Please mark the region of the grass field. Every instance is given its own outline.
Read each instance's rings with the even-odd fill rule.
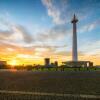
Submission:
[[[22,91],[39,92],[54,93],[77,94],[95,95],[100,95],[100,71],[68,71],[62,71],[64,72],[58,71],[53,71],[49,72],[43,71],[25,71],[0,71],[0,90],[5,90]]]

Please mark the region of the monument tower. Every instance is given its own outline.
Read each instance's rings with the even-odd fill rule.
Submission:
[[[71,22],[73,25],[73,37],[72,42],[73,40],[72,47],[72,61],[78,61],[77,46],[77,28],[76,24],[78,21],[78,20],[75,15],[75,13]]]
[[[71,61],[61,62],[64,64],[68,66],[69,67],[92,67],[93,66],[93,62],[89,61],[82,61],[78,60],[78,56],[77,43],[77,27],[76,22],[77,24],[78,20],[75,15],[74,13],[73,20],[72,18],[71,22],[73,25],[73,30],[72,43],[72,60]]]

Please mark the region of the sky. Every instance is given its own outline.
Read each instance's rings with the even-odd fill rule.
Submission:
[[[81,60],[89,61],[89,60],[94,62],[94,65],[100,65],[100,12],[100,0],[0,0],[0,60],[5,60],[9,64],[14,64],[14,63],[19,65],[22,64],[44,64],[44,58],[48,57],[52,60],[50,62],[59,61],[59,65],[61,62],[68,61],[72,60],[72,26],[71,21],[73,17],[74,13],[75,13],[78,19],[77,28],[78,50],[78,59]]]

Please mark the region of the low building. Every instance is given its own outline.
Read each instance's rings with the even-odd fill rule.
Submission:
[[[57,68],[58,66],[58,61],[55,61],[54,63]]]
[[[50,58],[45,58],[44,60],[44,64],[47,68],[50,64]]]
[[[69,67],[93,67],[93,62],[87,61],[69,61],[65,62],[61,62],[64,64],[68,66]]]
[[[0,61],[0,69],[6,68],[7,62],[8,61]]]

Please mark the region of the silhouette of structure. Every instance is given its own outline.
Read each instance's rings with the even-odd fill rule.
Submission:
[[[44,66],[47,67],[58,67],[58,61],[52,62],[50,64],[50,58],[45,58],[44,61]]]
[[[5,61],[0,61],[0,69],[2,69],[6,68],[7,62]]]
[[[77,27],[76,22],[77,24],[78,20],[75,15],[74,13],[73,20],[72,18],[71,22],[73,25],[73,30],[72,43],[72,61],[62,62],[68,66],[73,67],[90,67],[91,66],[92,67],[93,66],[93,62],[87,61],[78,61],[78,57],[77,46]]]
[[[56,61],[54,62],[55,66],[58,66],[58,61]]]
[[[44,59],[45,61],[45,66],[49,66],[50,64],[50,58],[46,58]]]

